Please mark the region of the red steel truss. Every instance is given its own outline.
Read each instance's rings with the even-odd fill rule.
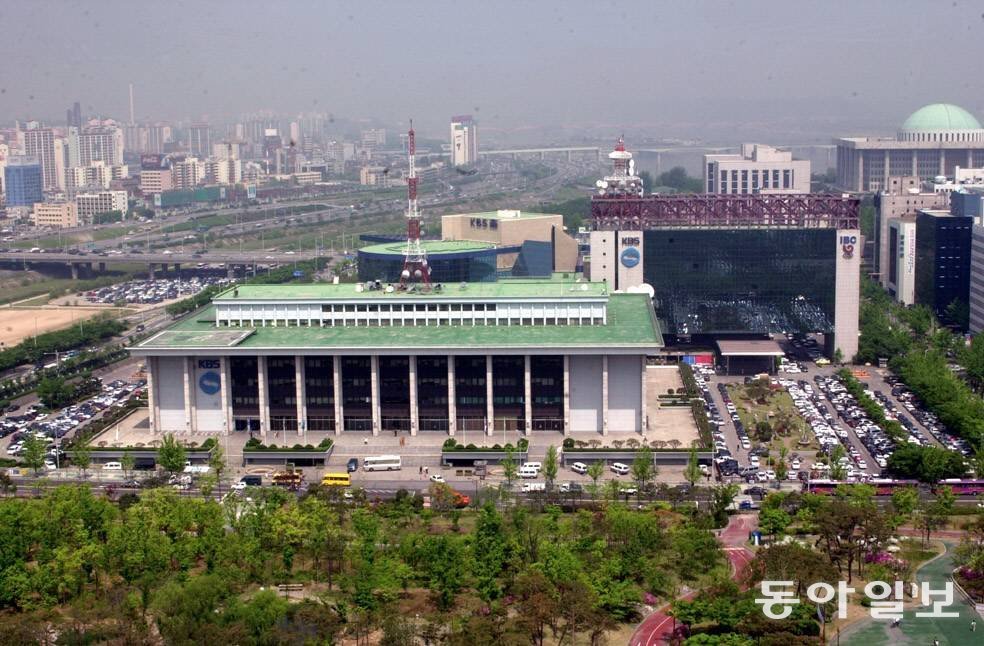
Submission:
[[[829,194],[764,194],[744,195],[722,194],[687,194],[683,195],[651,195],[640,197],[612,197],[596,196],[592,197],[591,212],[594,230],[641,230],[667,228],[814,228],[857,229],[859,225],[860,199]]]

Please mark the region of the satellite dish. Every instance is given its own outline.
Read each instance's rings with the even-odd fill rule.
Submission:
[[[596,186],[600,188],[604,188],[606,184],[605,183],[603,180],[600,180],[596,181]]]

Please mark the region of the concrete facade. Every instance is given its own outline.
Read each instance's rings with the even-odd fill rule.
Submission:
[[[969,330],[972,334],[976,334],[984,330],[984,225],[978,222],[973,225],[971,257],[971,268],[969,298],[970,313],[969,324]]]
[[[934,192],[921,192],[921,182],[917,176],[894,176],[888,178],[887,189],[875,196],[874,253],[875,272],[878,282],[887,289],[887,270],[889,254],[889,222],[893,219],[908,216],[913,218],[920,209],[930,209],[945,208],[949,203],[946,195]]]
[[[810,160],[794,160],[791,152],[783,151],[761,144],[743,144],[739,154],[712,154],[704,155],[705,192],[722,194],[781,193],[810,193],[811,165]]]
[[[914,216],[900,218],[889,219],[888,256],[885,267],[885,286],[898,301],[906,305],[915,304],[916,254],[916,221]]]

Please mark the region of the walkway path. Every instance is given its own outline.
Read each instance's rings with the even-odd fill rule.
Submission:
[[[745,547],[749,532],[757,527],[757,515],[737,515],[731,517],[728,525],[721,533],[720,538],[736,579],[742,575],[753,557],[752,551]],[[675,624],[669,613],[670,605],[668,604],[644,619],[637,628],[628,646],[651,646],[668,643],[672,634]],[[692,591],[680,597],[681,600],[689,600],[696,595],[698,591]]]
[[[941,646],[969,646],[984,643],[984,621],[978,616],[973,608],[956,590],[954,604],[944,611],[959,612],[959,618],[916,618],[914,608],[907,610],[900,627],[891,629],[890,620],[878,620],[867,618],[850,627],[841,634],[842,643],[871,645],[892,644],[910,644],[930,646],[938,639]],[[947,552],[923,565],[917,572],[917,580],[929,582],[933,590],[942,588],[954,566],[952,557],[953,543],[945,543]],[[978,632],[972,633],[970,628],[972,619],[978,621]],[[828,637],[834,640],[828,630]]]

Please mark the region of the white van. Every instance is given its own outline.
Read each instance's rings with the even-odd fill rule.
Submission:
[[[535,469],[538,473],[542,468],[542,464],[539,462],[531,461],[527,461],[521,466],[525,467],[529,467]]]
[[[528,493],[536,491],[545,491],[546,487],[545,483],[541,482],[530,482],[526,483],[523,483],[521,490],[524,493]]]
[[[107,462],[101,467],[105,470],[122,470],[122,464],[119,462]]]
[[[539,473],[539,469],[532,467],[528,464],[524,464],[524,465],[520,467],[518,473],[521,478],[536,478]]]
[[[574,462],[569,468],[574,472],[580,474],[586,474],[588,469],[587,465],[581,462]]]
[[[616,462],[611,465],[611,471],[619,475],[627,475],[630,471],[629,466],[623,463]]]

